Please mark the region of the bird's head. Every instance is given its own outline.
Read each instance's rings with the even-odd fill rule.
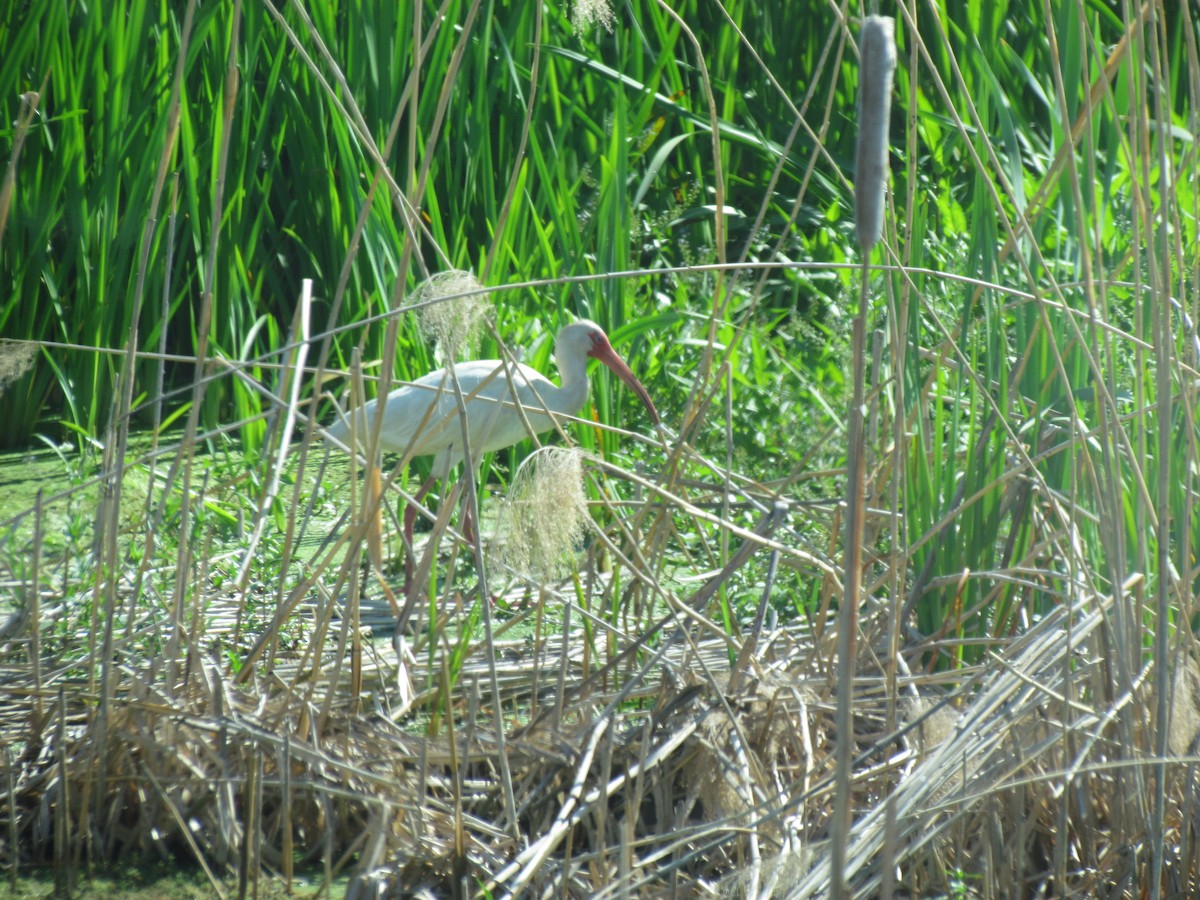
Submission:
[[[614,372],[642,401],[655,424],[660,424],[660,419],[647,391],[629,367],[613,348],[604,330],[597,324],[588,320],[580,320],[562,329],[559,333],[555,348],[555,356],[561,372],[575,361],[596,358]]]

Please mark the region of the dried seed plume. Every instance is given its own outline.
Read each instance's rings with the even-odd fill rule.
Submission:
[[[612,33],[615,16],[608,0],[575,0],[571,16],[571,23],[576,32],[582,32],[594,25],[600,25],[608,32]]]
[[[896,57],[894,38],[894,21],[891,17],[868,16],[862,27],[860,48],[859,123],[856,159],[855,184],[855,216],[857,241],[864,251],[869,251],[882,235],[888,162],[889,130],[891,96]]]
[[[502,541],[495,550],[498,559],[518,573],[544,584],[563,573],[583,533],[587,510],[582,471],[583,452],[576,448],[546,447],[537,451],[524,461],[518,470],[501,511],[497,531]]]
[[[4,340],[0,342],[0,396],[2,396],[9,385],[25,375],[32,366],[37,353],[37,345],[33,343],[28,343]]]
[[[471,349],[477,331],[487,310],[487,294],[473,292],[482,290],[482,286],[472,272],[461,270],[449,270],[432,276],[417,287],[411,298],[412,303],[418,307],[417,314],[422,333],[436,342],[444,359],[449,362],[457,358],[460,353]]]

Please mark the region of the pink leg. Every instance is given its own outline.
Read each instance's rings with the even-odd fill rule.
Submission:
[[[403,526],[406,544],[405,579],[404,592],[406,596],[409,594],[415,572],[415,568],[413,556],[413,531],[417,512],[416,505],[421,503],[433,487],[437,476],[432,474],[429,479],[421,486],[413,498],[413,503],[408,504],[405,512]],[[465,539],[473,545],[476,541],[476,532],[473,513],[469,505],[464,512],[464,516],[462,533]]]
[[[412,503],[408,504],[404,514],[403,530],[406,546],[405,573],[406,573],[404,591],[407,596],[414,574],[413,549],[413,531],[417,512],[416,505],[421,503],[435,484],[436,476],[431,476],[419,489],[414,496]]]
[[[470,505],[465,505],[464,512],[462,532],[463,536],[468,543],[473,544],[476,542],[476,533],[474,519]]]

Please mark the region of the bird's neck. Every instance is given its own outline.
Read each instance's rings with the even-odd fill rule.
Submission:
[[[557,411],[572,415],[578,412],[585,404],[589,396],[590,384],[587,373],[588,359],[584,357],[567,360],[556,359],[560,375],[559,402]]]

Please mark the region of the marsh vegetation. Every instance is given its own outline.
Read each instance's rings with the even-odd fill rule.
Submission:
[[[217,895],[242,895],[313,872],[359,897],[428,889],[434,896],[825,896],[838,859],[854,896],[1186,896],[1200,890],[1200,670],[1197,642],[1200,337],[1200,24],[1193,4],[908,3],[894,8],[896,49],[882,231],[865,269],[853,215],[861,8],[811,3],[366,3],[55,3],[0,8],[0,100],[7,167],[0,202],[0,508],[0,860],[11,875],[53,865],[64,883],[115,860],[196,865]],[[529,440],[445,478],[418,518],[415,589],[401,591],[401,515],[431,464],[388,455],[377,494],[360,461],[321,440],[340,410],[458,359],[514,357],[549,375],[555,333],[576,317],[598,321],[651,394],[663,427],[615,379],[593,367],[591,401],[540,456]],[[863,376],[861,561],[848,580],[843,544],[855,371]],[[848,829],[835,828],[838,743],[849,756]],[[847,583],[856,606],[852,667],[836,652]],[[839,682],[852,698],[849,735],[834,714]],[[480,513],[476,541],[461,535],[466,503]],[[382,553],[368,552],[377,512],[384,516]]]

